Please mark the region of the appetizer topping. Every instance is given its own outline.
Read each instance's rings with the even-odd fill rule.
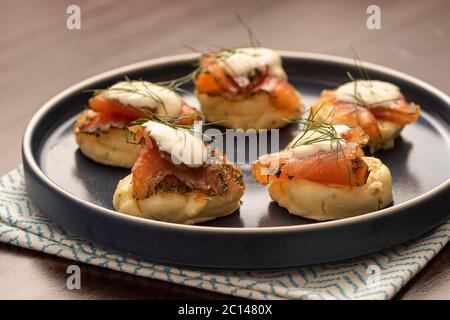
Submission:
[[[152,119],[162,122],[168,122],[178,125],[190,125],[196,120],[201,120],[201,113],[197,110],[191,107],[173,90],[141,80],[137,81],[127,80],[116,84],[107,89],[102,90],[89,99],[89,111],[84,113],[78,120],[75,126],[76,133],[92,133],[90,132],[108,131],[109,127],[124,128],[130,125],[131,122],[138,119]]]
[[[202,166],[206,162],[207,156],[207,149],[202,139],[193,135],[188,129],[172,127],[155,121],[148,121],[142,125],[145,129],[150,137],[155,141],[160,151],[169,154],[173,163],[176,164],[182,164],[194,168]]]
[[[336,99],[338,100],[356,104],[360,104],[368,107],[375,106],[391,107],[395,105],[397,100],[401,98],[400,89],[393,84],[386,82],[375,80],[354,80],[356,81],[349,82],[337,88],[336,93]]]
[[[125,105],[132,106],[132,107],[149,109],[153,112],[159,115],[165,115],[173,117],[179,116],[182,111],[182,106],[183,102],[181,97],[173,91],[167,88],[146,81],[142,81],[125,81],[119,82],[104,91],[103,94],[109,99],[116,100]]]
[[[323,133],[319,131],[309,131],[305,133],[303,132],[297,135],[297,137],[288,145],[288,149],[291,150],[293,157],[300,158],[311,155],[315,154],[322,151],[324,152],[328,152],[339,149],[346,143],[344,139],[342,139],[342,135],[347,132],[351,130],[348,126],[344,125],[336,125],[331,127],[333,131],[334,129],[337,139],[329,139],[329,137]]]
[[[344,124],[350,127],[360,126],[369,136],[374,143],[382,143],[383,139],[377,121],[382,120],[403,125],[416,121],[420,114],[420,107],[413,103],[408,103],[402,95],[394,101],[387,107],[380,104],[368,105],[363,105],[361,100],[358,102],[349,102],[338,99],[337,95],[337,91],[329,90],[324,90],[321,94],[320,98],[312,107],[311,112],[316,113],[316,117],[320,120],[335,124]]]
[[[304,132],[302,137],[298,137],[291,142],[286,149],[279,152],[266,155],[259,158],[252,167],[252,172],[255,178],[262,184],[267,184],[276,179],[304,179],[324,184],[352,186],[360,186],[365,184],[369,173],[368,167],[361,158],[364,154],[359,144],[367,144],[367,139],[362,130],[358,128],[350,129],[344,126],[340,126],[336,128],[332,127],[334,132],[328,133],[319,128],[319,134],[314,134],[309,131]],[[310,138],[306,138],[305,135],[310,135]],[[329,127],[324,130],[330,130]]]
[[[264,48],[241,48],[243,49],[228,50],[217,53],[206,54],[202,59],[200,68],[195,78],[196,93],[212,95],[219,95],[229,100],[234,101],[243,100],[254,94],[263,92],[269,95],[271,105],[277,108],[298,112],[299,108],[302,104],[299,95],[295,90],[287,81],[286,75],[282,68],[280,56],[272,50]]]
[[[249,78],[253,77],[257,73],[264,73],[266,68],[269,75],[272,75],[284,79],[288,78],[282,67],[281,56],[271,49],[258,47],[259,48],[240,48],[230,51],[225,51],[220,54],[221,58],[219,59],[227,74],[232,77],[240,87],[246,87],[250,83]]]
[[[193,145],[197,145],[197,139],[187,129],[182,135],[193,137],[185,140],[170,130],[183,130],[181,129],[164,129],[159,126],[165,126],[159,123],[153,124],[147,123],[143,131],[140,126],[129,128],[143,138],[138,158],[132,169],[133,179],[133,191],[136,198],[140,200],[144,199],[160,191],[165,192],[177,192],[181,193],[193,191],[199,191],[208,196],[219,195],[229,192],[235,192],[242,191],[244,187],[242,171],[235,165],[229,162],[224,155],[220,162],[204,163],[200,166],[189,166],[184,161],[192,161],[193,158],[181,156],[183,163],[175,164],[163,149],[172,144],[181,143],[182,147],[187,140],[186,146]],[[162,138],[163,134],[169,135],[169,138]],[[217,157],[217,154],[212,154],[213,159]],[[204,146],[202,143],[202,150]]]

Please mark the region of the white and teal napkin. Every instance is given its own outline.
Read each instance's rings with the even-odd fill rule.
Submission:
[[[0,241],[6,243],[51,254],[80,262],[141,276],[252,299],[390,299],[446,245],[450,237],[450,220],[439,227],[417,239],[384,251],[360,258],[334,263],[271,271],[223,271],[167,266],[135,259],[129,256],[118,255],[89,242],[67,234],[45,217],[33,205],[25,190],[22,166],[0,179]]]

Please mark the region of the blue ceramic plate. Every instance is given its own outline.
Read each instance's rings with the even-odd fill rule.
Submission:
[[[419,121],[405,128],[394,149],[375,154],[391,169],[393,176],[394,204],[386,209],[339,221],[315,222],[291,215],[271,201],[265,187],[256,183],[251,177],[249,164],[242,166],[247,188],[240,210],[229,216],[200,225],[188,226],[142,219],[115,212],[112,206],[112,197],[118,181],[129,174],[128,170],[99,165],[84,157],[77,148],[72,131],[74,120],[84,108],[91,94],[82,92],[86,89],[107,87],[125,76],[153,81],[167,80],[186,74],[192,70],[198,55],[189,54],[147,61],[112,70],[76,84],[47,102],[30,121],[23,140],[23,160],[28,191],[37,206],[56,223],[68,232],[118,251],[151,261],[183,265],[222,268],[272,268],[294,266],[325,262],[363,255],[395,245],[418,236],[449,218],[450,176],[450,98],[430,85],[400,72],[371,64],[364,64],[372,78],[389,81],[399,86],[407,99],[421,105],[423,111]],[[311,104],[323,89],[333,88],[347,81],[346,71],[358,74],[351,59],[305,53],[282,52],[285,68],[291,81],[301,93],[307,105]],[[291,126],[281,130],[281,148],[291,139],[295,128]],[[185,96],[193,105],[197,103],[193,96]]]

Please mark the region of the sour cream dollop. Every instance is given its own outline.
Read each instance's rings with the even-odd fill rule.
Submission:
[[[305,157],[321,152],[329,152],[335,150],[344,145],[346,145],[346,142],[342,140],[338,141],[328,139],[325,135],[317,131],[310,131],[303,135],[303,132],[299,133],[292,141],[287,148],[291,150],[292,156],[299,159]],[[338,136],[341,137],[343,133],[344,133],[352,129],[345,125],[333,125],[334,128]],[[306,142],[321,138],[326,139],[323,141],[319,141],[311,143]]]
[[[161,151],[170,154],[171,160],[174,164],[184,164],[189,167],[196,168],[201,166],[206,163],[207,157],[207,149],[201,138],[196,136],[189,130],[181,128],[174,128],[158,122],[152,121],[148,121],[142,125],[148,133],[151,138],[153,138]]]
[[[174,92],[164,87],[145,81],[135,80],[133,81],[125,81],[119,82],[104,91],[107,98],[117,100],[123,104],[124,104],[138,108],[149,108],[159,115],[165,115],[173,117],[179,116],[182,111],[182,98]]]
[[[338,100],[352,103],[361,104],[362,102],[368,107],[377,105],[378,106],[382,106],[389,107],[395,104],[397,99],[401,98],[401,93],[399,88],[393,84],[387,82],[375,80],[358,80],[356,81],[346,83],[337,88],[335,93]]]

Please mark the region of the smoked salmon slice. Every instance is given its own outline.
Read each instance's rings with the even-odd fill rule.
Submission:
[[[388,107],[381,105],[364,106],[353,103],[337,100],[333,90],[323,90],[319,99],[311,108],[312,112],[320,112],[320,114],[329,115],[329,120],[334,124],[345,124],[351,127],[359,126],[370,136],[371,140],[377,143],[381,143],[383,139],[377,124],[378,119],[404,125],[411,123],[417,120],[420,114],[420,107],[413,103],[408,103],[402,95],[395,103]]]
[[[139,134],[144,136],[144,141],[142,142],[138,158],[132,169],[133,179],[133,191],[136,198],[140,200],[147,198],[158,190],[184,192],[195,190],[202,192],[207,195],[218,195],[230,192],[236,192],[240,190],[244,187],[242,174],[238,167],[227,161],[226,157],[222,155],[222,162],[207,163],[198,168],[194,168],[183,165],[175,165],[170,160],[170,155],[162,154],[153,140],[142,128],[138,129],[134,126],[134,130]]]
[[[368,138],[361,129],[357,127],[341,134],[341,137],[346,141],[333,150],[329,151],[321,151],[317,153],[303,157],[294,157],[290,146],[279,152],[265,155],[261,157],[253,164],[252,173],[256,180],[262,184],[267,184],[274,180],[280,179],[284,180],[303,179],[324,184],[353,186],[361,186],[365,184],[369,174],[369,170],[367,165],[361,158],[364,154],[361,146],[367,143]]]

